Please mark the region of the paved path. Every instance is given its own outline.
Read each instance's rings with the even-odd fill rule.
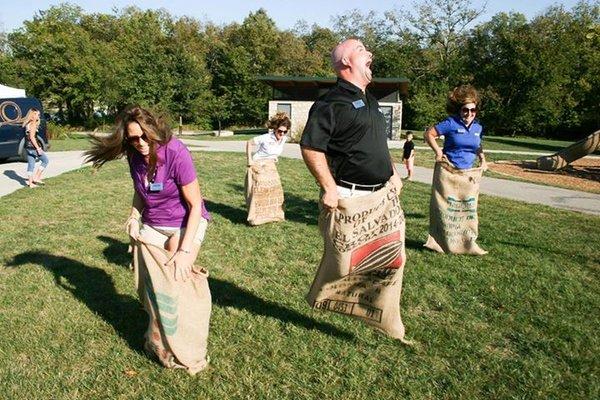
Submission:
[[[600,215],[600,195],[596,194],[522,182],[511,181],[502,179],[483,177],[480,193],[536,204],[539,204],[596,215]],[[11,193],[25,185],[26,164],[21,162],[0,164],[0,196]],[[50,164],[45,177],[55,176],[67,171],[82,167],[82,151],[68,151],[66,152],[49,152]],[[245,152],[245,141],[206,141],[182,139],[192,151],[212,151]],[[433,171],[431,168],[415,167],[414,177],[415,181],[431,184]],[[300,150],[298,144],[286,144],[282,156],[292,158],[301,158]]]
[[[591,214],[600,215],[600,195],[596,194],[535,184],[487,177],[483,177],[479,193],[510,199],[523,201],[528,203],[539,204]],[[183,139],[190,149],[201,151],[226,151],[241,152],[245,151],[245,141],[204,141]],[[415,167],[414,180],[423,183],[431,184],[433,175],[433,169],[421,167]],[[300,150],[298,144],[285,144],[283,156],[293,158],[301,158]],[[403,166],[399,166],[399,171],[404,171]]]
[[[27,180],[27,162],[14,161],[14,162],[0,163],[0,196],[6,195],[26,186]],[[59,152],[47,152],[50,162],[47,169],[43,174],[42,179],[59,175],[66,172],[83,167],[82,163],[83,151],[63,151]],[[35,188],[27,190],[39,190],[42,188]]]

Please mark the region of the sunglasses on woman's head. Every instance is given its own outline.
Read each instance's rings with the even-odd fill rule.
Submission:
[[[477,112],[477,108],[476,107],[470,108],[466,107],[462,107],[461,110],[461,112],[466,113],[475,113]]]
[[[149,142],[147,135],[144,133],[140,136],[128,136],[126,137],[126,141],[131,144],[135,144],[139,143],[140,139],[144,140],[145,142]]]
[[[277,128],[277,133],[286,134],[287,132],[287,128],[286,130],[278,129]]]

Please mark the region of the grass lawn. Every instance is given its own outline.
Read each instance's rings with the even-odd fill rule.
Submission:
[[[205,134],[207,135],[189,135],[177,136],[181,139],[203,140],[220,141],[246,141],[255,137],[259,135],[255,134],[235,134],[232,136],[228,136],[218,137],[211,135]]]
[[[528,137],[511,137],[491,136],[485,135],[483,141],[484,150],[499,150],[510,151],[527,152],[546,153],[549,155],[575,143],[577,141],[567,141]],[[414,141],[416,146],[428,146],[423,137],[423,132],[419,131],[413,131]],[[534,159],[539,156],[525,156],[529,159]],[[596,150],[593,154],[600,155],[600,150]],[[404,136],[406,131],[403,130],[403,140]],[[441,139],[438,144],[442,145]]]
[[[86,150],[90,148],[90,143],[88,137],[83,135],[72,135],[71,137],[63,139],[56,139],[50,140],[50,147],[49,152],[61,151],[82,150]]]
[[[301,160],[281,159],[279,167],[286,195],[287,222],[251,228],[246,226],[243,194],[244,154],[194,153],[203,191],[213,218],[198,263],[209,268],[213,305],[209,342],[210,368],[191,379],[185,372],[165,370],[142,353],[142,335],[148,322],[134,290],[123,226],[131,200],[132,188],[125,161],[110,163],[94,175],[88,168],[48,179],[45,188],[18,191],[0,199],[0,393],[2,398],[77,399],[367,399],[442,398],[489,399],[538,398],[599,398],[600,302],[600,218],[482,195],[480,210],[480,245],[491,252],[485,257],[438,255],[421,248],[427,234],[429,186],[412,182],[405,184],[402,199],[407,221],[407,260],[401,309],[408,337],[416,342],[411,348],[378,333],[356,319],[310,310],[304,300],[323,250],[316,226],[318,189]]]
[[[55,139],[50,141],[51,146],[49,150],[51,152],[59,151],[82,150],[86,150],[90,148],[89,140],[87,136],[83,135],[72,135],[71,137],[63,139]],[[240,134],[227,137],[215,137],[211,135],[187,135],[179,137],[182,139],[204,140],[217,141],[229,141],[233,140],[238,141],[246,141],[255,137],[257,135],[249,134]]]

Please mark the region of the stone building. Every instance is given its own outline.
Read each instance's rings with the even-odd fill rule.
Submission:
[[[305,126],[310,108],[315,101],[336,83],[336,78],[269,76],[262,76],[257,79],[272,87],[272,98],[269,102],[268,112],[269,118],[279,111],[284,111],[289,115],[292,121],[292,137],[298,139]],[[408,89],[408,80],[404,78],[374,78],[368,89],[378,100],[382,111],[388,124],[388,138],[395,140],[400,139],[402,120],[402,104],[401,95],[406,96]]]

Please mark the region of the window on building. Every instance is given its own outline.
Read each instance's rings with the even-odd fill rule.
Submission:
[[[277,103],[277,112],[285,112],[291,120],[292,116],[292,105],[289,103]]]

